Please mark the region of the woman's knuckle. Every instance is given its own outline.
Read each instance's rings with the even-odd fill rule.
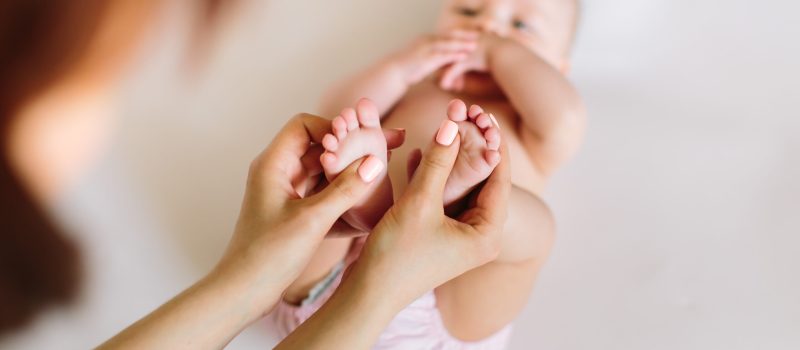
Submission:
[[[423,158],[423,162],[425,166],[425,167],[429,168],[438,169],[443,169],[447,168],[449,164],[448,164],[447,160],[441,157],[434,156],[431,156]]]
[[[329,186],[334,186],[334,191],[340,196],[350,199],[356,197],[356,189],[354,185],[350,182],[346,181],[335,181]]]

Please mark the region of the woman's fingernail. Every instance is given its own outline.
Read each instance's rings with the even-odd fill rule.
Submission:
[[[499,131],[500,127],[498,122],[492,113],[489,113],[489,116],[492,121],[498,129]]]
[[[454,142],[455,138],[458,133],[458,125],[454,122],[446,118],[442,123],[437,133],[436,142],[444,146],[449,146]]]
[[[381,160],[374,156],[370,155],[363,162],[358,169],[358,173],[362,180],[366,182],[372,182],[383,170],[385,166]]]

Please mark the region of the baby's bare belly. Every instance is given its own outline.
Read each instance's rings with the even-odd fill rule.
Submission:
[[[393,183],[395,199],[404,192],[408,182],[407,171],[408,156],[411,151],[417,148],[424,150],[433,139],[437,129],[445,118],[448,104],[453,98],[464,98],[446,92],[431,84],[423,83],[409,91],[389,115],[384,118],[382,122],[384,128],[406,128],[406,141],[403,146],[393,151],[389,167],[389,173]],[[511,170],[513,184],[534,194],[540,194],[543,188],[545,179],[535,167],[532,161],[522,145],[517,135],[515,114],[508,104],[503,102],[483,101],[464,99],[467,104],[480,104],[486,111],[494,114],[500,124],[503,139],[507,143],[512,164]]]

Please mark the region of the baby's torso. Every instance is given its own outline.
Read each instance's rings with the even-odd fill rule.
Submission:
[[[472,97],[459,96],[442,90],[428,80],[411,88],[406,95],[382,121],[383,127],[388,128],[406,128],[406,142],[402,147],[392,152],[392,158],[389,165],[389,171],[395,191],[395,197],[403,193],[408,182],[407,175],[407,161],[410,151],[417,148],[424,150],[432,140],[437,129],[445,118],[448,103],[455,98],[460,98],[468,104],[478,104],[497,118],[502,133],[502,137],[508,146],[510,158],[512,162],[512,183],[534,194],[540,194],[544,186],[545,179],[541,172],[536,168],[532,160],[520,141],[517,128],[519,123],[516,113],[506,99],[476,99]]]

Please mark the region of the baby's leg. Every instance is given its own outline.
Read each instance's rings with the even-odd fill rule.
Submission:
[[[474,341],[482,340],[500,330],[512,321],[525,305],[538,273],[551,247],[554,231],[551,213],[538,197],[514,185],[509,201],[508,218],[503,233],[501,253],[497,260],[470,271],[436,288],[437,306],[445,326],[452,335],[461,340]],[[499,160],[498,148],[500,143],[499,128],[495,121],[478,106],[467,108],[461,101],[452,101],[448,109],[448,118],[458,122],[462,141],[461,148],[445,191],[445,203],[459,200],[490,174]]]
[[[286,290],[283,299],[288,303],[292,305],[299,305],[309,294],[310,290],[330,273],[334,266],[343,261],[352,243],[353,238],[328,238],[322,242],[303,272],[298,277]]]
[[[340,115],[333,119],[332,124],[333,134],[326,135],[323,139],[323,145],[326,150],[320,158],[324,171],[329,180],[332,180],[351,163],[368,155],[373,155],[379,158],[384,165],[372,186],[372,192],[363,201],[352,208],[341,217],[348,223],[357,229],[367,232],[371,230],[393,203],[392,186],[386,171],[388,163],[386,139],[380,125],[380,118],[377,108],[370,100],[363,99],[358,102],[356,109],[350,108],[344,109]]]

